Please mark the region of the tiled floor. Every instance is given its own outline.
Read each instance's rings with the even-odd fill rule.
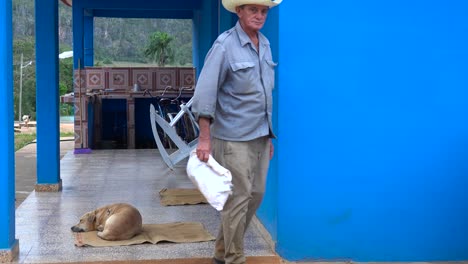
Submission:
[[[175,243],[147,244],[117,247],[74,247],[74,236],[70,229],[82,214],[103,205],[118,202],[131,203],[139,209],[143,217],[143,224],[188,221],[201,222],[211,234],[216,235],[219,224],[219,213],[208,205],[197,205],[164,207],[160,205],[158,192],[164,188],[194,188],[185,173],[185,164],[180,164],[174,171],[170,171],[162,161],[158,151],[154,149],[146,150],[95,150],[90,154],[75,155],[71,152],[67,153],[61,161],[61,177],[64,191],[56,193],[42,193],[32,192],[16,211],[16,236],[19,240],[20,254],[15,263],[75,263],[106,261],[126,261],[130,263],[142,260],[153,260],[159,263],[172,263],[175,259],[190,260],[211,258],[215,242],[189,243]],[[247,256],[264,256],[268,258],[275,255],[261,235],[258,229],[252,226],[246,234],[245,251]]]

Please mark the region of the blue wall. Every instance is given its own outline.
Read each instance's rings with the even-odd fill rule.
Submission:
[[[265,196],[261,206],[257,212],[257,216],[268,231],[275,242],[277,239],[278,198],[278,159],[280,150],[278,147],[277,140],[273,140],[275,148],[273,158],[270,162],[269,172],[267,179],[267,184]],[[278,8],[272,8],[269,12],[267,19],[262,32],[269,39],[274,61],[278,63],[279,41],[278,29],[279,23]],[[273,102],[274,106],[273,111],[273,121],[274,131],[278,133],[278,90],[279,92],[278,83],[278,73],[276,70],[276,79],[275,77],[276,84],[273,93]]]
[[[372,1],[320,0],[316,1],[284,1],[279,8],[280,23],[279,29],[278,146],[278,253],[289,260],[325,259],[329,260],[348,259],[358,261],[423,261],[468,259],[468,199],[466,191],[468,180],[468,2],[463,0],[441,1]]]
[[[218,6],[220,4],[211,0],[202,0],[200,8],[194,10],[193,21],[193,64],[197,71],[197,76],[199,75],[202,66],[204,62],[205,57],[214,41],[217,38],[219,30],[218,15]]]

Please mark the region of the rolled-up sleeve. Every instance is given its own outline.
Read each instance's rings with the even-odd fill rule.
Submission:
[[[197,120],[201,117],[206,117],[214,120],[217,100],[217,94],[220,86],[224,80],[226,73],[226,67],[225,50],[220,44],[215,42],[206,57],[204,65],[198,80],[193,98],[192,111]]]

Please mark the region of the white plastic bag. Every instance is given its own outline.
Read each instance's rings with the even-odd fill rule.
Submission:
[[[199,160],[196,153],[196,150],[193,150],[190,155],[187,165],[187,173],[189,178],[193,183],[197,187],[207,200],[209,204],[219,211],[222,210],[227,199],[232,192],[232,176],[230,171],[223,167],[210,155],[208,160],[206,163]]]

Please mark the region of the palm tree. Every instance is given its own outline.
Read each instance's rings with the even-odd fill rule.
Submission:
[[[170,35],[164,32],[158,31],[152,34],[151,33],[149,44],[144,52],[145,56],[151,58],[153,62],[155,62],[160,66],[164,66],[168,63],[172,61],[174,56],[174,53],[170,45],[173,39]]]

